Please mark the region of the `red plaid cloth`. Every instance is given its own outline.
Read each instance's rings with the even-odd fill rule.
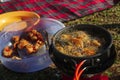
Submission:
[[[12,11],[20,10],[33,11],[39,14],[40,16],[45,17],[53,18],[61,21],[67,21],[73,19],[74,19],[85,16],[86,15],[99,11],[109,8],[110,8],[114,5],[114,1],[112,0],[11,0],[7,2],[0,3],[0,13],[2,13]]]

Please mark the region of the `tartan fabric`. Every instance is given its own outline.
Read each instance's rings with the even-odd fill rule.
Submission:
[[[37,13],[42,17],[47,17],[56,19],[62,21],[67,21],[73,19],[74,19],[85,16],[86,15],[99,11],[109,8],[110,8],[114,5],[114,1],[112,0],[11,0],[7,2],[1,2],[0,5],[0,13],[3,13],[11,11],[22,10],[29,11],[33,11]]]

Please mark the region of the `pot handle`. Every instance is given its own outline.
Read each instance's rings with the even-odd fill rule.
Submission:
[[[73,70],[75,70],[77,66],[79,63],[78,63],[73,59],[64,59],[65,64],[66,63],[70,63],[69,64]],[[85,73],[90,67],[91,66],[85,66],[83,67],[82,65],[82,69],[86,68],[85,69]],[[83,60],[80,62],[85,61],[83,65],[88,62],[86,61],[88,60]]]
[[[77,64],[78,64],[75,60],[70,58],[71,59],[64,59],[64,62],[69,64],[70,65],[72,69],[76,69]]]
[[[73,70],[75,70],[77,62],[73,59],[63,59],[64,62],[67,67],[69,64],[70,67],[69,68]]]

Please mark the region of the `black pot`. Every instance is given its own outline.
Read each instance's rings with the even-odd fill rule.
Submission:
[[[66,27],[60,30],[54,35],[52,40],[51,43],[49,50],[49,52],[53,61],[58,68],[60,68],[60,70],[62,70],[65,74],[72,75],[74,74],[75,68],[75,64],[79,64],[81,61],[86,60],[85,64],[81,67],[87,67],[87,70],[83,73],[86,74],[92,74],[100,72],[101,71],[97,70],[101,65],[105,64],[106,60],[107,62],[108,60],[109,59],[111,55],[110,52],[111,52],[112,40],[111,34],[106,30],[103,28],[93,25],[78,25],[76,26]],[[63,33],[75,31],[78,30],[86,31],[91,35],[99,38],[103,38],[105,41],[105,42],[100,49],[99,52],[98,52],[94,55],[86,57],[75,57],[66,55],[58,51],[55,47],[55,42],[56,38],[60,36]],[[95,71],[96,70],[98,71]]]

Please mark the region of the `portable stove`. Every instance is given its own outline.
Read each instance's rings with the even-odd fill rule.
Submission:
[[[97,73],[92,74],[88,75],[90,74],[84,74],[83,72],[83,76],[85,77],[81,77],[81,79],[79,80],[109,80],[109,77],[107,75],[103,75],[102,72],[103,72],[107,69],[112,66],[116,58],[116,53],[115,46],[113,45],[110,50],[110,56],[106,63],[107,64],[104,64],[101,68],[97,69]],[[73,80],[73,77],[70,77],[70,76],[63,73],[62,76],[62,80]]]

